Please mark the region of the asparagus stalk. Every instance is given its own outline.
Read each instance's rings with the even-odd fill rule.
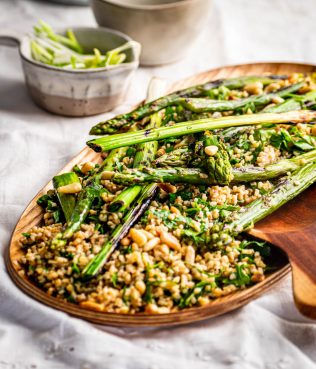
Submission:
[[[78,230],[88,214],[91,208],[92,204],[96,197],[98,197],[102,188],[102,187],[97,181],[93,180],[80,192],[77,203],[73,211],[65,229],[60,238],[64,239],[64,240],[69,238]],[[63,245],[67,242],[62,242]]]
[[[315,106],[316,98],[316,90],[314,90],[304,95],[298,95],[280,104],[270,107],[265,108],[263,111],[269,113],[281,113],[290,111],[303,109],[307,107],[308,107],[309,103],[311,103]]]
[[[251,128],[251,126],[240,126],[238,127],[230,127],[218,132],[218,134],[225,143],[226,140],[226,142],[233,138],[239,137],[238,136],[238,134],[246,132],[247,130]]]
[[[212,176],[207,174],[203,169],[197,168],[168,168],[158,169],[146,167],[141,170],[133,169],[127,170],[123,172],[106,172],[106,176],[116,183],[126,185],[133,183],[149,183],[147,182],[162,183],[166,182],[175,183],[186,183],[198,185],[227,184],[226,180],[223,182]],[[316,149],[311,151],[290,159],[283,159],[276,163],[268,165],[265,167],[248,166],[243,168],[232,168],[232,182],[248,182],[260,180],[266,180],[278,177],[284,175],[288,172],[291,172],[296,170],[307,163],[316,161]]]
[[[90,179],[90,181],[93,179],[99,182],[101,178],[102,172],[102,170],[111,170],[120,159],[124,156],[125,156],[127,149],[125,146],[124,148],[120,148],[112,150],[103,162],[99,170],[95,175],[94,177]]]
[[[80,227],[89,213],[93,202],[99,195],[102,188],[103,188],[100,183],[103,170],[112,170],[116,162],[126,150],[124,147],[119,149],[113,150],[103,162],[98,172],[88,179],[84,187],[80,193],[76,204],[71,214],[67,223],[66,229],[60,234],[58,234],[52,242],[52,248],[60,247],[66,244],[66,240],[70,238]]]
[[[88,279],[96,275],[100,270],[120,241],[128,232],[130,228],[138,219],[154,197],[157,190],[157,186],[153,186],[152,184],[148,184],[143,190],[140,196],[137,200],[135,206],[129,210],[123,219],[121,224],[116,227],[111,234],[109,239],[104,245],[101,250],[89,263],[82,272],[82,276],[84,279]]]
[[[143,186],[139,186],[135,185],[134,186],[126,188],[114,199],[108,207],[108,211],[113,212],[125,213],[125,212],[130,206],[137,197],[141,191]]]
[[[102,185],[100,184],[103,170],[113,170],[114,167],[117,161],[125,154],[126,150],[125,148],[121,148],[112,150],[108,156],[103,162],[98,172],[90,178],[88,180],[85,186],[79,195],[78,201],[65,230],[63,233],[62,238],[67,239],[69,238],[78,230],[90,211],[93,201],[99,196],[101,189],[103,189]]]
[[[229,156],[223,144],[213,135],[209,133],[205,135],[204,146],[204,150],[205,166],[207,170],[208,175],[211,182],[227,184],[232,180],[233,176],[232,171],[232,167],[229,160]],[[215,148],[218,151],[212,152]]]
[[[245,207],[243,212],[238,213],[238,219],[229,224],[224,228],[239,232],[243,230],[249,229],[253,224],[267,216],[298,195],[316,181],[316,163],[309,163],[296,171],[289,177],[282,178],[273,191],[254,201]]]
[[[115,228],[111,234],[109,239],[103,246],[100,252],[94,257],[83,271],[82,275],[84,279],[88,279],[97,274],[109,257],[112,252],[116,247],[121,239],[127,234],[130,228],[147,207],[156,194],[158,188],[156,184],[150,184],[143,188],[140,186],[134,186],[124,191],[122,196],[125,202],[123,206],[127,208],[125,205],[128,201],[128,206],[133,202],[138,195],[140,189],[142,189],[141,193],[133,207],[128,212],[123,219],[121,224]],[[148,164],[147,160],[152,160],[155,154],[157,147],[154,143],[147,143],[138,146],[138,150],[135,157],[134,166],[142,168],[144,163]],[[158,96],[165,87],[164,81],[153,79],[149,87],[148,95],[148,99],[151,99],[154,95]],[[161,124],[161,118],[159,113],[155,113],[152,117],[150,125],[154,127]],[[134,197],[133,196],[134,192],[138,194]],[[127,194],[129,197],[127,200]]]
[[[196,113],[211,112],[234,111],[243,107],[247,105],[251,104],[256,107],[267,105],[277,97],[284,97],[300,89],[304,84],[304,82],[300,82],[280,90],[274,93],[251,96],[250,97],[236,100],[212,100],[200,98],[179,98],[174,101],[173,105],[180,105],[189,110]]]
[[[192,160],[192,151],[190,151],[188,147],[181,147],[163,155],[158,158],[151,163],[155,166],[162,167],[170,167],[170,166],[174,167],[184,166],[188,163],[191,158]]]
[[[135,168],[140,168],[144,166],[147,166],[154,158],[158,148],[158,142],[156,141],[150,141],[152,142],[147,142],[143,144],[138,145],[137,148],[136,154],[134,159],[133,166]],[[153,129],[158,128],[160,127],[162,123],[162,119],[160,113],[156,113],[152,115],[151,120],[148,126],[148,129]]]
[[[278,177],[287,173],[297,170],[304,165],[308,163],[316,161],[316,150],[312,150],[301,155],[294,157],[290,159],[283,159],[275,163],[262,167],[249,166],[241,168],[233,168],[233,182],[250,182],[254,180],[266,180]]]
[[[266,124],[295,123],[304,123],[313,121],[316,117],[316,112],[304,110],[281,113],[266,113],[247,115],[223,117],[219,118],[211,118],[179,123],[173,126],[163,127],[158,128],[118,134],[108,137],[103,137],[88,141],[87,145],[92,148],[97,152],[105,151],[116,148],[147,142],[165,139],[171,137],[175,137],[211,130],[236,126]]]
[[[91,128],[90,134],[95,135],[101,135],[116,132],[123,127],[152,114],[169,106],[174,105],[174,101],[181,97],[199,97],[208,96],[210,92],[219,87],[224,86],[230,89],[238,89],[243,87],[248,84],[256,82],[260,82],[266,85],[278,80],[286,78],[286,76],[271,76],[267,77],[253,76],[244,76],[242,77],[228,79],[218,80],[195,86],[182,90],[173,93],[160,98],[152,102],[148,102],[132,111],[130,113],[119,115],[112,119],[98,124]]]
[[[75,183],[80,183],[80,181],[76,173],[72,172],[68,172],[70,173],[64,173],[60,175],[53,177],[53,185],[55,190],[66,220],[67,222],[70,220],[71,216],[76,204],[76,198],[75,194],[67,194],[59,192],[58,189],[63,186]]]
[[[134,186],[131,188],[127,188],[120,193],[109,206],[109,211],[115,211],[124,212],[133,202],[139,194],[142,188],[141,186]],[[153,160],[158,147],[158,142],[153,141],[147,143],[138,145],[136,153],[133,164],[133,168],[141,168],[150,164],[151,161]],[[157,78],[153,78],[150,83],[148,89],[148,93],[147,102],[154,98],[161,95],[165,89],[165,81]],[[148,128],[154,128],[159,127],[162,123],[161,115],[157,113],[152,115]]]

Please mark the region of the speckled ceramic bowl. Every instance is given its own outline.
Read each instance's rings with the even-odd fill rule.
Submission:
[[[111,110],[121,102],[129,85],[131,78],[139,63],[140,46],[136,43],[134,48],[125,51],[127,57],[126,62],[118,66],[85,70],[68,70],[51,66],[34,61],[31,56],[29,37],[6,36],[0,35],[0,44],[15,45],[19,47],[26,84],[33,99],[41,107],[56,114],[68,116],[87,116],[102,113]],[[91,52],[95,46],[104,52],[121,45],[132,39],[120,32],[104,28],[97,28],[79,27],[73,29],[78,40],[87,52]]]
[[[173,62],[183,58],[193,44],[203,28],[208,18],[211,0],[90,0],[90,1],[97,23],[101,26],[109,27],[124,32],[142,44],[142,52],[140,60],[142,65],[159,65]]]

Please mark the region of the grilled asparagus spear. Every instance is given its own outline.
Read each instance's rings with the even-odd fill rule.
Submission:
[[[157,187],[149,183],[143,190],[141,194],[132,208],[128,212],[123,219],[121,224],[120,224],[114,229],[110,235],[109,240],[103,245],[101,250],[89,263],[82,272],[82,276],[84,279],[88,279],[96,275],[100,270],[106,261],[118,244],[121,239],[128,233],[130,228],[138,219],[142,215],[143,211],[147,208],[150,202],[154,197],[157,191]]]
[[[126,235],[130,228],[147,207],[156,194],[158,188],[156,184],[148,184],[145,188],[135,185],[126,189],[118,196],[120,201],[124,200],[124,205],[119,209],[125,211],[132,203],[133,205],[123,219],[121,224],[117,226],[111,234],[109,240],[103,245],[101,250],[91,261],[83,271],[83,278],[90,278],[98,273],[121,239]],[[148,165],[149,161],[152,161],[157,150],[158,145],[155,141],[138,145],[136,155],[134,161],[134,168],[142,168],[144,164]],[[165,89],[165,81],[153,79],[149,87],[148,96],[149,101],[154,96],[160,95],[162,90]],[[155,113],[151,118],[150,127],[159,127],[162,121],[159,113]],[[140,192],[140,195],[135,204],[134,202]],[[116,204],[117,200],[110,205]]]
[[[68,172],[70,173],[64,173],[60,175],[53,177],[53,185],[56,191],[57,195],[59,201],[65,217],[66,221],[68,222],[75,207],[76,202],[76,198],[75,194],[67,193],[68,194],[64,193],[58,191],[61,187],[73,184],[75,183],[80,184],[80,181],[76,173],[72,172]]]
[[[305,110],[300,110],[298,111],[292,111],[284,113],[266,113],[247,115],[223,117],[219,118],[211,118],[179,123],[173,126],[163,127],[119,134],[107,137],[103,137],[88,141],[87,145],[98,152],[110,150],[116,148],[152,141],[162,140],[171,137],[177,137],[205,131],[236,126],[241,126],[265,124],[298,123],[305,123],[310,122],[316,119],[316,112]]]
[[[101,122],[95,126],[90,130],[90,134],[95,135],[101,135],[116,132],[123,127],[152,114],[169,106],[174,105],[174,102],[180,97],[200,97],[207,96],[215,89],[224,86],[230,89],[238,89],[243,87],[248,84],[256,82],[260,82],[266,85],[281,79],[285,79],[286,76],[279,75],[281,76],[271,76],[267,77],[253,76],[246,76],[235,78],[214,81],[184,89],[165,96],[151,102],[148,102],[132,111],[130,113],[118,115],[114,118],[104,122]]]
[[[210,175],[204,170],[199,168],[168,168],[158,169],[146,167],[141,170],[133,169],[122,172],[106,171],[106,176],[116,183],[126,185],[133,183],[147,183],[151,182],[160,183],[168,182],[173,183],[186,183],[200,185],[225,184],[227,183],[225,179],[221,181]],[[316,150],[312,150],[308,152],[290,159],[283,159],[276,163],[268,165],[264,167],[247,166],[242,168],[232,168],[232,182],[250,182],[260,180],[266,180],[278,177],[284,175],[288,172],[296,170],[307,163],[316,161]]]

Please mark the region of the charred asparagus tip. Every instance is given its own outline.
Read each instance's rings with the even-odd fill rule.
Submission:
[[[115,173],[114,171],[103,171],[102,174],[101,178],[104,180],[107,180],[112,179]]]

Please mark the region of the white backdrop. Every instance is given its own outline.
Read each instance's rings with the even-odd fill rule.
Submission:
[[[58,117],[45,112],[35,106],[26,92],[17,51],[0,46],[0,243],[1,248],[0,265],[0,369],[72,368],[85,369],[100,368],[127,369],[165,369],[177,366],[182,368],[247,369],[305,369],[316,368],[316,324],[298,314],[293,304],[289,277],[269,293],[241,309],[221,317],[184,327],[167,329],[145,330],[104,329],[70,317],[46,307],[27,297],[14,286],[4,268],[3,255],[15,223],[28,202],[42,186],[84,146],[89,128],[101,118],[91,117],[77,119]],[[214,67],[233,63],[257,61],[294,61],[316,63],[316,52],[314,39],[316,34],[316,0],[215,0],[207,28],[201,31],[201,37],[187,58],[175,64],[157,68],[145,68],[138,71],[126,102],[115,111],[122,112],[145,96],[146,86],[152,74],[174,80]],[[95,25],[92,13],[88,8],[62,6],[27,0],[0,0],[0,32],[11,29],[22,33],[27,32],[38,19],[44,19],[54,26]]]

